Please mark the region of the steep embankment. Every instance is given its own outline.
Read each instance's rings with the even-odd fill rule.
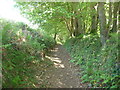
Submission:
[[[82,39],[78,38],[74,38],[69,40],[65,43],[65,46],[70,53],[73,59],[70,61],[72,62],[76,63],[75,64],[80,66],[81,72],[81,76],[84,84],[85,83],[91,83],[87,86],[92,87],[106,87],[115,88],[119,87],[120,80],[118,79],[120,78],[119,75],[120,72],[119,65],[120,64],[118,59],[118,38],[117,34],[111,34],[107,42],[105,47],[101,47],[100,38],[97,36],[90,35],[86,36],[85,35]]]

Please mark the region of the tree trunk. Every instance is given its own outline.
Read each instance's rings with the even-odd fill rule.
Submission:
[[[117,28],[120,35],[120,5],[119,6],[118,9],[119,7],[118,12],[118,28]],[[120,4],[120,2],[118,3]]]
[[[113,3],[109,2],[109,15],[107,27],[107,32],[109,33],[111,27],[112,21],[112,4]]]
[[[82,19],[80,17],[78,20],[78,26],[79,34],[83,34],[84,32],[85,26],[84,28],[84,25],[82,29],[82,24],[85,25],[83,21],[82,23]]]
[[[74,20],[74,35],[77,36],[79,35],[78,22],[78,18],[75,17]]]
[[[74,20],[72,15],[70,22],[70,27],[72,36],[74,36]]]
[[[72,34],[69,23],[67,21],[65,18],[63,18],[65,22],[67,29],[69,32],[70,37],[72,37]]]
[[[70,24],[66,26],[69,27],[70,36],[73,37],[74,36],[73,33],[74,35],[73,31],[74,33],[73,26],[73,16],[71,16],[69,23]],[[67,3],[68,9],[69,12],[73,13],[73,8],[71,3]]]
[[[96,23],[96,16],[94,16],[96,15],[92,16],[91,28],[91,32],[89,32],[94,34],[96,31],[97,30],[96,26],[97,28]]]
[[[113,23],[112,32],[117,32],[117,13],[119,5],[119,2],[115,2],[114,4],[113,17],[114,15],[113,19]]]
[[[99,2],[98,5],[99,18],[100,26],[100,37],[102,45],[103,46],[106,44],[107,36],[106,23],[106,18],[105,14],[104,3],[103,2]]]
[[[97,31],[97,16],[96,11],[94,6],[96,5],[92,6],[91,5],[91,10],[93,10],[91,14],[92,19],[91,24],[91,32],[89,32],[95,34]],[[93,13],[93,11],[94,11],[94,12]]]
[[[54,39],[56,42],[57,33],[56,31],[54,34]]]
[[[73,2],[72,6],[73,4],[72,8],[73,7],[74,18],[73,19],[73,24],[74,36],[77,36],[75,37],[79,36],[81,31],[80,32],[81,28],[81,22],[79,21],[78,12],[79,12],[78,9],[79,3],[77,2],[78,3],[74,2]]]

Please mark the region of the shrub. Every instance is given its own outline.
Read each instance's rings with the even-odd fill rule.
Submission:
[[[35,82],[35,78],[33,77],[34,71],[32,67],[31,69],[31,63],[32,65],[34,61],[43,62],[41,57],[40,52],[42,52],[44,50],[51,48],[54,44],[54,42],[52,38],[50,37],[42,37],[38,35],[41,34],[37,31],[32,31],[33,29],[30,30],[30,34],[26,35],[23,33],[22,32],[22,26],[17,28],[18,22],[16,26],[16,23],[7,22],[3,20],[5,22],[3,23],[2,24],[2,46],[1,45],[0,47],[2,47],[2,61],[3,67],[2,66],[3,73],[2,71],[3,77],[3,81],[2,79],[3,87],[6,88],[10,88],[27,87],[34,87],[33,83]],[[35,36],[33,32],[35,32],[37,33]]]
[[[120,83],[120,78],[119,73],[120,73],[118,57],[117,58],[118,52],[118,43],[117,34],[111,34],[111,37],[107,40],[107,44],[105,48],[101,47],[100,40],[101,39],[97,36],[87,35],[89,36],[84,36],[82,39],[76,38],[68,40],[65,44],[66,49],[68,50],[73,58],[72,58],[71,62],[73,62],[77,65],[80,65],[82,76],[83,84],[84,82],[88,82],[90,83],[92,87],[102,87],[117,88]]]

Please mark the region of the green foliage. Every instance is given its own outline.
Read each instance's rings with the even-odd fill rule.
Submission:
[[[88,82],[90,82],[93,87],[101,87],[114,88],[118,88],[120,83],[120,79],[119,74],[120,73],[118,57],[118,45],[117,34],[111,34],[109,40],[108,38],[107,45],[105,47],[101,47],[100,40],[101,39],[97,36],[87,35],[89,36],[83,36],[83,38],[82,39],[76,38],[71,39],[66,42],[65,45],[66,48],[70,53],[73,58],[71,61],[72,63],[73,61],[76,65],[80,65],[82,76],[83,83]]]
[[[27,36],[26,33],[22,33],[22,28],[26,25],[19,23],[12,23],[8,21],[7,22],[3,20],[5,22],[3,23],[2,21],[2,46],[1,45],[0,47],[2,47],[2,61],[3,77],[2,83],[4,88],[10,88],[27,87],[36,87],[33,85],[35,82],[35,77],[33,77],[34,75],[34,69],[30,66],[35,63],[32,63],[37,61],[39,63],[43,62],[41,52],[46,51],[47,54],[48,49],[52,48],[55,44],[53,39],[49,36],[40,36],[41,32],[40,34],[39,31],[33,31],[32,29],[28,28],[28,32],[29,30],[30,32]],[[18,25],[22,25],[18,27],[17,27]],[[42,88],[42,85],[41,86]]]
[[[35,58],[33,58],[27,53],[22,50],[15,50],[13,46],[11,46],[13,45],[9,46],[3,49],[6,51],[3,51],[3,59],[2,57],[3,63],[3,87],[28,87],[29,85],[30,83],[31,85],[31,80],[29,79],[26,78],[30,78],[30,74],[31,76],[33,71],[31,70],[33,69],[28,69],[30,68],[29,65]],[[32,83],[34,82],[34,78],[32,78]],[[22,85],[25,83],[27,85]]]
[[[3,77],[4,75],[3,83],[4,87],[19,87],[23,84],[31,85],[28,82],[35,81],[30,78],[30,81],[27,79],[30,77],[29,74],[30,73],[28,69],[30,67],[26,66],[37,60],[41,61],[42,57],[41,53],[47,53],[49,49],[55,46],[56,41],[62,43],[66,41],[65,45],[67,49],[71,54],[73,58],[70,62],[74,63],[81,66],[82,75],[83,83],[90,81],[90,86],[97,87],[106,87],[113,88],[117,87],[120,83],[119,78],[120,69],[119,68],[119,63],[117,55],[118,55],[117,35],[115,34],[111,34],[109,39],[106,41],[107,35],[109,37],[108,32],[115,29],[116,33],[118,28],[117,25],[119,15],[117,13],[117,5],[105,3],[90,2],[92,3],[87,2],[83,3],[84,2],[52,2],[54,3],[48,2],[16,2],[16,6],[21,10],[21,13],[33,23],[38,25],[39,29],[35,30],[30,28],[23,23],[18,23],[7,21],[3,19],[0,19],[0,34],[2,31],[2,41],[3,45],[1,46],[3,51]],[[100,36],[93,35],[97,33]],[[22,76],[23,71],[26,72]],[[94,34],[92,35],[85,35],[87,34]],[[116,20],[111,17],[117,18]],[[27,32],[25,31],[27,28]],[[43,32],[42,34],[39,32]],[[23,67],[19,67],[22,65]],[[24,68],[24,67],[28,67],[28,68]],[[99,6],[102,5],[103,7]],[[100,40],[101,37],[101,42]]]

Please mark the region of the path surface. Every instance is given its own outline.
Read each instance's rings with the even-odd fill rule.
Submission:
[[[34,86],[37,88],[45,87],[50,88],[74,88],[87,87],[81,83],[80,77],[79,73],[80,75],[80,68],[76,66],[72,63],[69,62],[70,58],[71,59],[68,53],[63,47],[62,45],[56,45],[54,49],[52,50],[51,51],[49,55],[46,55],[46,59],[45,59],[43,64],[41,64],[37,63],[34,68],[36,68],[33,70],[37,72],[35,73],[36,83],[34,83]]]
[[[76,69],[76,65],[75,67],[72,63],[69,62],[70,58],[70,57],[66,51],[63,47],[62,45],[56,45],[56,47],[52,50],[50,55],[45,57],[49,59],[55,64],[47,70],[47,74],[45,76],[47,82],[49,82],[51,88],[74,88],[85,87],[79,82],[81,82],[79,78],[80,78],[78,74],[78,66]]]

